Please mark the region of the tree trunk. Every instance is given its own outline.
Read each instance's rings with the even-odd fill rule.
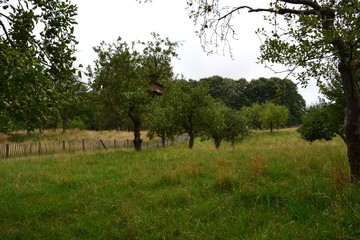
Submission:
[[[143,139],[142,141],[141,136],[141,125],[140,121],[135,120],[133,121],[134,127],[134,139],[133,141],[135,150],[137,151],[141,151],[141,147]]]
[[[191,132],[187,134],[189,134],[189,149],[193,149],[194,143],[194,133]]]
[[[219,150],[221,142],[221,139],[214,139],[216,149]]]
[[[166,138],[165,137],[161,137],[162,145],[163,148],[165,148],[166,144]]]
[[[360,183],[360,101],[358,89],[355,74],[351,72],[351,67],[347,67],[343,62],[339,64],[339,71],[341,75],[342,83],[343,88],[346,99],[345,120],[344,124],[345,132],[345,136],[347,148],[347,153],[350,169],[350,174],[351,182],[356,183]]]

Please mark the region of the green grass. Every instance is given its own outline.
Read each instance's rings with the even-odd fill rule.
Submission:
[[[140,152],[117,152],[77,155],[64,155],[35,159],[4,160],[0,162],[0,239],[268,239],[360,239],[360,188],[349,183],[345,146],[339,139],[329,142],[306,143],[300,139],[294,130],[283,130],[272,133],[258,132],[233,149],[224,143],[219,151],[215,150],[211,142],[196,142],[195,149],[191,150],[186,149],[186,143],[180,146]]]

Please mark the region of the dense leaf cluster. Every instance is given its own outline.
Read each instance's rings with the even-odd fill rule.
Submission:
[[[3,0],[0,4],[0,99],[0,131],[10,131],[20,127],[29,130],[37,128],[43,128],[48,121],[57,121],[60,117],[65,106],[73,103],[74,97],[69,101],[70,92],[80,87],[74,76],[77,72],[73,65],[75,60],[74,53],[77,42],[74,35],[74,29],[77,7],[71,4],[69,0],[53,0],[49,1],[37,0],[9,1]]]

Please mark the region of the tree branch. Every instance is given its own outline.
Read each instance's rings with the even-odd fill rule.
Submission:
[[[317,11],[321,9],[321,7],[318,3],[317,1],[311,0],[280,0],[281,2],[293,4],[300,4],[308,6],[312,8]]]
[[[218,21],[225,19],[227,17],[237,11],[244,9],[248,9],[248,11],[249,13],[254,12],[263,12],[276,13],[282,15],[287,14],[306,15],[314,15],[318,14],[318,9],[314,10],[315,9],[309,10],[304,10],[288,9],[286,8],[277,10],[269,8],[253,8],[249,6],[240,6],[235,8],[234,8],[230,11],[218,19]]]
[[[7,21],[13,21],[10,17],[0,12],[0,15],[6,18],[7,19],[9,20]]]
[[[0,25],[3,29],[7,39],[8,40],[10,41],[10,38],[7,31],[5,26],[1,20],[0,21]]]

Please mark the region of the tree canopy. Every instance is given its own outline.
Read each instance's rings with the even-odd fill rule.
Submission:
[[[92,87],[100,109],[100,117],[105,118],[111,118],[120,125],[124,121],[131,122],[134,133],[134,146],[136,150],[141,150],[141,146],[142,140],[140,135],[140,131],[150,103],[153,97],[150,91],[150,82],[154,81],[159,82],[170,81],[172,76],[171,58],[176,56],[177,43],[173,43],[168,39],[162,39],[158,34],[152,33],[153,40],[148,42],[133,42],[129,44],[120,38],[113,44],[102,43],[94,49],[99,58],[95,61],[95,69],[89,72],[92,77]]]

